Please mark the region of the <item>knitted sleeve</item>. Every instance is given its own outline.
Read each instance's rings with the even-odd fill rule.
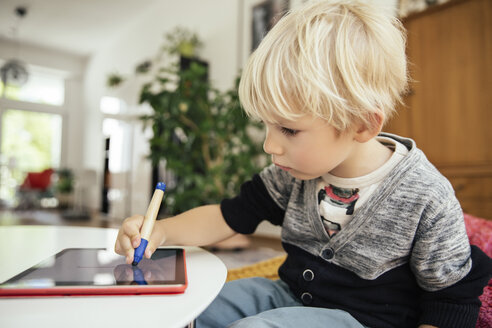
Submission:
[[[457,282],[467,275],[471,267],[470,246],[460,205],[450,189],[446,195],[442,188],[436,188],[438,196],[430,196],[430,201],[421,215],[421,219],[415,235],[410,261],[411,267],[419,285],[426,291],[436,291],[447,287]]]
[[[422,219],[415,236],[415,243],[411,257],[411,266],[418,283],[423,289],[420,302],[421,312],[420,323],[433,325],[442,328],[450,327],[474,328],[476,323],[481,303],[479,299],[484,287],[492,275],[492,261],[477,246],[470,246],[465,226],[462,209],[453,194],[449,193],[446,198],[444,192],[433,205],[428,206],[422,214]]]
[[[462,328],[474,328],[476,324],[481,304],[479,297],[482,293],[484,287],[492,276],[492,260],[476,246],[471,246],[471,253],[472,267],[468,274],[462,279],[456,283],[446,288],[436,291],[423,293],[420,300],[421,315],[419,320],[419,324],[428,324],[443,328],[461,327]]]
[[[266,220],[275,225],[282,225],[285,210],[279,207],[269,194],[262,180],[259,175],[255,175],[250,181],[244,183],[241,187],[239,195],[230,199],[225,199],[220,203],[222,213],[228,225],[235,231],[239,233],[248,234],[253,233],[261,221]]]

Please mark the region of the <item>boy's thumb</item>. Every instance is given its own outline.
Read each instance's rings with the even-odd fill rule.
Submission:
[[[164,231],[155,225],[153,230],[150,236],[146,250],[144,254],[146,258],[150,258],[151,256],[160,245],[164,243],[165,238],[165,234]]]
[[[153,253],[155,252],[156,248],[156,247],[152,241],[153,240],[150,240],[145,251],[145,257],[150,259]]]
[[[146,258],[150,258],[157,248],[161,243],[161,241],[156,238],[158,236],[152,235],[149,241],[145,252],[145,256]]]

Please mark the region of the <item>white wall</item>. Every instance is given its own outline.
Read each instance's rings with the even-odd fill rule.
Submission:
[[[82,76],[85,70],[85,65],[86,59],[83,57],[53,49],[23,43],[20,45],[8,39],[0,37],[0,58],[9,59],[19,54],[20,59],[27,63],[50,68],[66,72],[74,76],[78,77]]]

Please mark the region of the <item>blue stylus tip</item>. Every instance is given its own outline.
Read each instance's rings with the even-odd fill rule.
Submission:
[[[162,182],[158,182],[156,186],[156,189],[161,189],[159,190],[165,191],[166,187],[166,184]]]
[[[144,253],[148,243],[148,240],[142,238],[140,244],[135,250],[134,256],[134,260],[132,264],[134,266],[138,264],[144,256]]]

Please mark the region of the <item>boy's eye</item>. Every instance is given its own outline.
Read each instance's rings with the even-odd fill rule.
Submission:
[[[294,136],[299,132],[298,130],[290,129],[285,127],[281,127],[280,129],[283,134],[287,136]]]

